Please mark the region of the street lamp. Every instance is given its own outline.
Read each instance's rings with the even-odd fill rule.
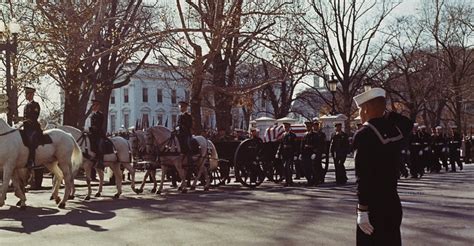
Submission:
[[[371,88],[372,90],[372,86],[371,85],[367,80],[364,84],[364,92],[366,92],[370,90]]]
[[[330,77],[332,78],[328,81],[327,81],[329,89],[332,95],[332,110],[331,115],[336,115],[337,113],[336,109],[335,108],[335,94],[337,90],[337,86],[338,82],[335,78],[334,74]]]
[[[13,109],[17,106],[14,105],[16,101],[16,95],[11,94],[12,90],[11,61],[11,53],[17,53],[18,42],[17,41],[17,37],[20,32],[20,25],[13,18],[10,23],[6,27],[3,22],[0,22],[0,51],[5,51],[5,59],[6,81],[6,89],[8,104],[7,117],[7,121],[11,126],[13,119]],[[11,98],[14,96],[15,98]]]

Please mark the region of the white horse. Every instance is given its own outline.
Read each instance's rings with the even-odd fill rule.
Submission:
[[[146,156],[146,138],[144,130],[134,130],[129,137],[129,142],[132,149],[132,152],[135,159],[141,159],[139,158],[149,159],[154,157]],[[141,184],[140,183],[140,187],[135,190],[138,193],[144,192],[143,191],[146,181],[149,177],[153,183],[153,189],[150,191],[155,194],[157,186],[156,175],[156,169],[152,167],[146,167],[146,171]]]
[[[117,136],[110,139],[116,149],[117,153],[109,154],[104,154],[104,165],[110,167],[115,177],[117,192],[114,196],[114,198],[118,198],[122,193],[122,178],[121,163],[132,175],[131,187],[135,192],[135,172],[131,164],[131,150],[127,140],[121,137]],[[57,128],[62,130],[71,134],[78,143],[83,154],[87,152],[88,156],[84,156],[82,168],[84,168],[86,176],[86,180],[88,187],[88,192],[84,200],[89,200],[92,192],[91,185],[91,171],[94,164],[91,159],[95,157],[95,153],[91,151],[90,146],[91,146],[90,141],[86,134],[80,130],[71,126],[58,126]],[[96,168],[99,178],[99,189],[95,196],[100,198],[103,188],[104,170]]]
[[[36,165],[43,165],[55,175],[54,183],[53,196],[59,208],[64,208],[74,186],[73,177],[79,168],[82,162],[82,156],[79,147],[71,135],[61,130],[53,129],[43,132],[51,137],[52,143],[38,146],[35,156],[35,161]],[[3,182],[0,200],[0,207],[4,205],[8,188],[9,182],[12,178],[15,189],[15,195],[21,199],[17,204],[23,208],[25,207],[26,198],[24,192],[24,183],[20,180],[24,173],[29,151],[29,149],[24,145],[19,130],[11,127],[2,119],[0,119],[0,167],[3,168]],[[65,180],[65,190],[63,200],[59,199],[58,194],[59,188],[63,179]]]
[[[175,167],[181,179],[181,183],[179,189],[184,193],[187,191],[186,186],[186,173],[183,165],[187,164],[186,155],[180,154],[176,155],[172,153],[180,152],[180,148],[178,140],[176,136],[172,134],[170,130],[161,126],[156,126],[149,128],[146,132],[146,145],[147,153],[152,153],[156,154],[158,163],[161,165],[161,176],[160,185],[156,193],[158,194],[162,193],[164,178],[165,180],[167,168],[171,166]],[[193,156],[193,161],[198,169],[198,173],[191,187],[191,191],[195,189],[197,181],[200,179],[203,173],[205,176],[206,183],[204,189],[207,191],[210,185],[210,181],[208,167],[212,170],[217,169],[218,165],[218,157],[217,152],[213,143],[202,136],[194,136],[199,145],[199,153]],[[209,165],[205,164],[208,162]]]

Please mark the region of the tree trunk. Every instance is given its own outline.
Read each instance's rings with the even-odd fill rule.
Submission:
[[[193,134],[201,135],[202,131],[202,125],[201,108],[202,96],[201,94],[205,71],[202,55],[194,60],[193,65],[192,63],[193,75],[191,85],[191,100],[190,104],[191,111],[191,115],[193,122]]]

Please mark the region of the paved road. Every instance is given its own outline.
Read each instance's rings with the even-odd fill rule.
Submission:
[[[90,201],[82,201],[85,193],[85,187],[78,187],[78,198],[67,204],[67,209],[59,209],[48,199],[50,195],[49,190],[31,191],[27,194],[29,207],[24,212],[13,206],[18,200],[10,193],[5,207],[0,208],[0,245],[177,245],[354,245],[355,231],[355,186],[353,182],[343,186],[335,186],[334,181],[334,173],[329,173],[328,183],[320,187],[307,188],[303,187],[295,187],[285,188],[278,184],[266,183],[254,190],[244,188],[235,183],[206,192],[201,189],[187,194],[181,194],[171,189],[161,196],[149,194],[150,184],[144,194],[138,195],[133,194],[128,186],[124,187],[124,195],[118,200],[111,199],[116,189],[111,186],[107,186],[104,193],[105,197],[94,198]],[[405,245],[474,245],[474,193],[472,184],[474,180],[474,165],[468,165],[462,172],[427,175],[420,180],[405,179],[400,182],[399,192],[403,201],[404,213],[402,228],[402,236]],[[349,171],[349,180],[354,182],[354,173]]]

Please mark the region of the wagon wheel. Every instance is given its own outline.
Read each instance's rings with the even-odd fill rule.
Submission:
[[[264,164],[263,160],[260,157],[260,150],[262,142],[260,139],[247,139],[240,143],[235,152],[234,157],[234,167],[236,180],[238,180],[242,185],[253,188],[259,185],[263,182],[265,178],[265,174],[263,166]]]
[[[215,187],[225,184],[225,183],[229,176],[230,168],[230,167],[228,163],[229,162],[219,161],[219,165],[218,165],[217,169],[210,171],[210,177],[211,185]]]

